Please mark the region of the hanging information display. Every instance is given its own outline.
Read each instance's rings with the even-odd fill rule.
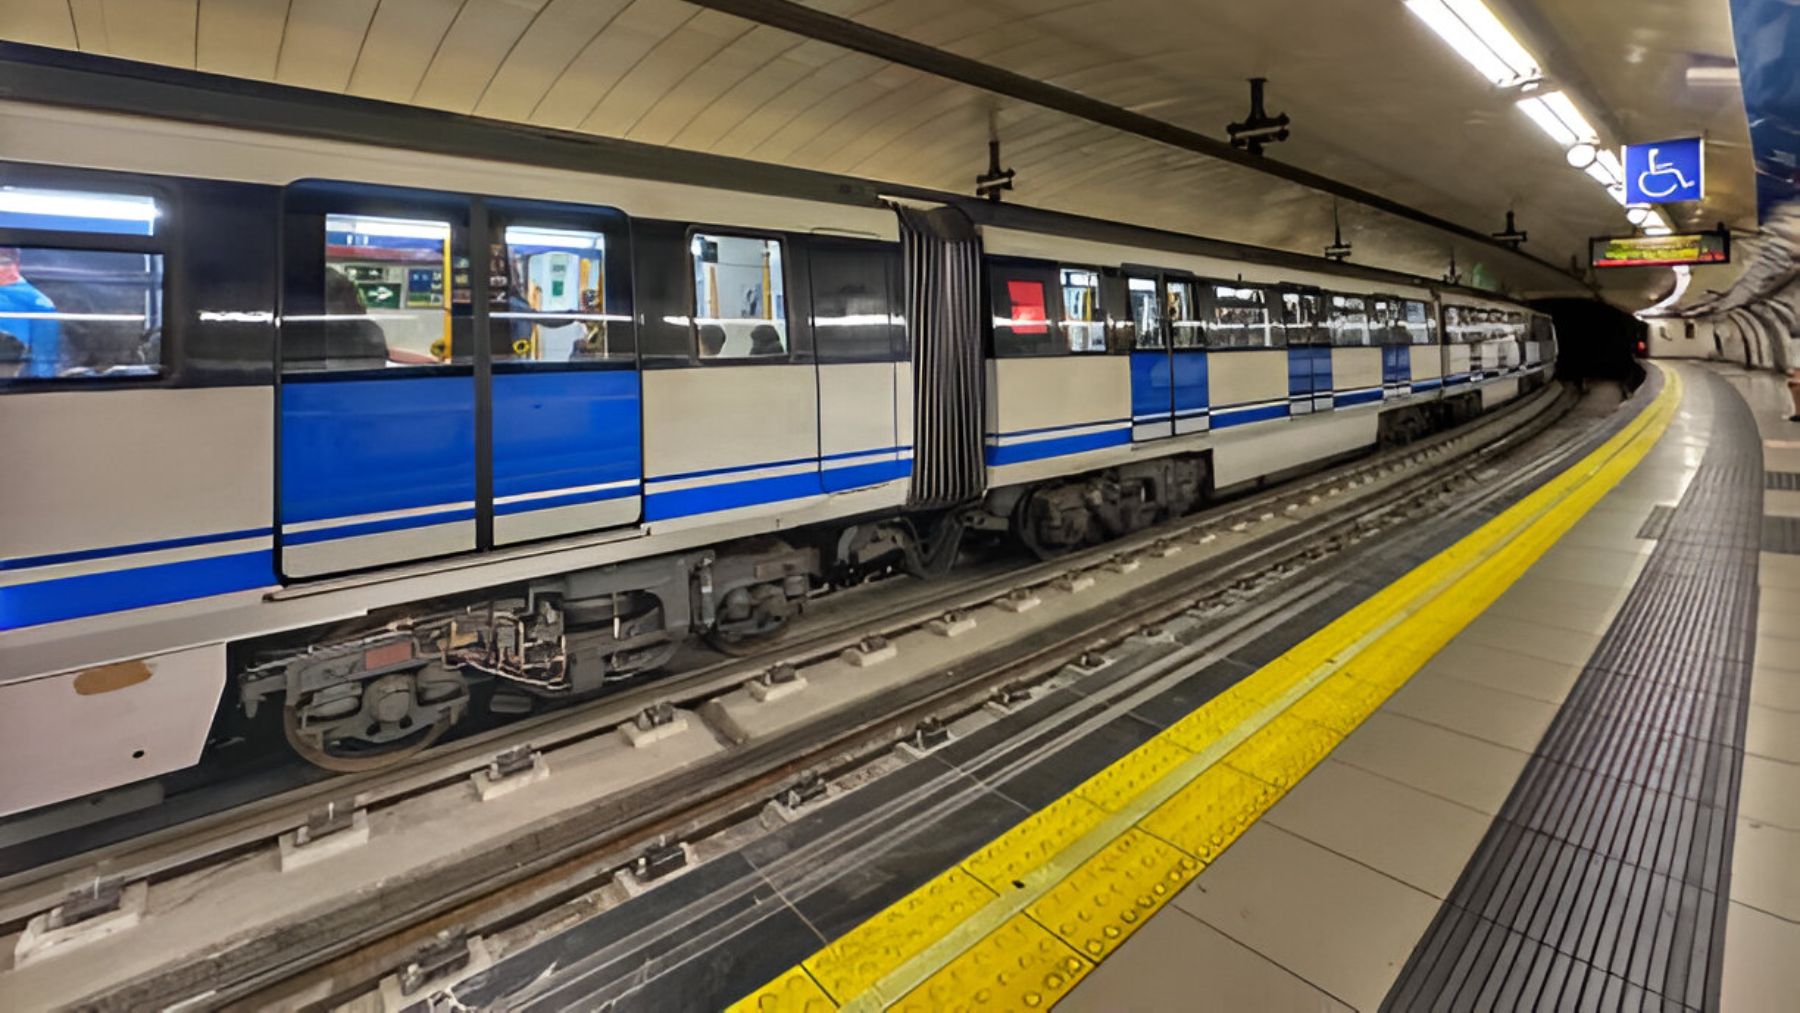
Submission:
[[[1598,268],[1724,264],[1730,261],[1729,232],[1715,231],[1657,236],[1597,237],[1590,240],[1591,267]]]

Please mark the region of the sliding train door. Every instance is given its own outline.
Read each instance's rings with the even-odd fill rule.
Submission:
[[[496,546],[634,523],[641,514],[641,446],[640,385],[632,333],[630,259],[625,216],[610,210],[531,202],[488,201],[490,267],[492,538]]]
[[[812,330],[817,356],[819,412],[819,476],[823,492],[833,493],[879,486],[911,476],[911,441],[899,439],[901,413],[911,414],[910,384],[900,383],[901,363],[907,359],[905,332],[899,313],[899,250],[893,243],[813,235],[806,239]]]
[[[476,388],[469,269],[468,202],[462,198],[331,184],[300,184],[285,194],[282,307],[279,334],[277,534],[283,576],[297,578],[369,568],[471,550],[477,547]]]
[[[642,513],[640,395],[632,325],[630,263],[625,219],[611,210],[335,183],[302,183],[284,196],[283,291],[279,346],[277,539],[283,577],[294,579],[343,573],[632,524]]]

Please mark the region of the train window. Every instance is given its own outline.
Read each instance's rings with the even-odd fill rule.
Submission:
[[[27,246],[0,248],[0,378],[45,379],[111,376],[150,376],[160,372],[163,305],[163,256],[159,254]]]
[[[1060,272],[1064,328],[1069,351],[1074,353],[1105,352],[1107,348],[1105,331],[1106,325],[1101,305],[1099,273],[1088,269],[1063,267]]]
[[[1158,296],[1156,280],[1150,278],[1130,277],[1127,282],[1133,332],[1133,347],[1142,350],[1159,350],[1167,347],[1167,341],[1163,329],[1162,307]]]
[[[154,198],[140,195],[86,191],[0,186],[0,228],[45,230],[153,237],[160,210]]]
[[[1368,301],[1364,296],[1335,295],[1330,296],[1330,308],[1329,324],[1332,344],[1339,346],[1366,346],[1370,344],[1368,309]]]
[[[468,299],[467,260],[452,267],[452,226],[447,221],[331,213],[324,216],[324,261],[321,312],[286,315],[283,320],[282,353],[284,369],[291,371],[372,369],[441,364],[468,360],[467,354],[452,355],[452,303]]]
[[[701,360],[786,358],[789,348],[781,242],[772,238],[696,233],[690,238],[695,313],[693,319]]]
[[[1281,325],[1288,345],[1324,344],[1328,342],[1328,335],[1323,294],[1315,292],[1283,291],[1281,298],[1284,321]]]
[[[1370,342],[1377,345],[1392,345],[1409,343],[1409,336],[1403,324],[1401,303],[1399,299],[1389,296],[1376,296],[1369,299],[1370,319]]]
[[[1056,272],[1022,264],[989,263],[994,353],[997,357],[1016,357],[1060,354],[1068,350],[1055,333],[1060,321],[1050,312],[1057,303],[1053,290],[1057,277]]]
[[[1436,324],[1427,303],[1416,300],[1405,300],[1402,305],[1403,323],[1408,343],[1418,345],[1428,345],[1437,343]]]
[[[1205,326],[1200,314],[1195,282],[1183,280],[1171,280],[1166,283],[1166,304],[1171,326],[1172,346],[1177,349],[1197,349],[1205,347]]]
[[[887,247],[877,243],[814,238],[809,245],[812,288],[812,321],[819,362],[831,363],[892,361],[903,344],[896,339],[901,324],[893,309],[889,283],[890,256]]]
[[[1210,325],[1207,329],[1209,348],[1266,348],[1279,347],[1281,343],[1272,324],[1264,290],[1256,287],[1216,284],[1211,286]]]
[[[489,295],[491,326],[496,337],[493,347],[494,361],[537,362],[568,362],[632,358],[633,352],[626,315],[607,312],[608,261],[606,235],[594,231],[510,224],[502,232],[503,242],[494,245]]]

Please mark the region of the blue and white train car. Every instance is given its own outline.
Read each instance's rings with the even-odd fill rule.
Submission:
[[[1542,381],[1555,358],[1546,320],[1502,332],[1440,329],[1439,301],[1526,322],[1521,305],[1379,271],[939,194],[309,94],[152,69],[146,94],[63,67],[23,76],[0,66],[0,136],[0,283],[30,287],[29,309],[0,312],[0,802],[0,814],[32,808],[184,768],[240,713],[274,707],[298,752],[336,770],[393,762],[438,738],[470,708],[479,681],[503,710],[585,693],[659,666],[692,634],[734,650],[773,635],[819,590],[885,570],[940,571],[970,528],[1009,532],[1043,555],[1143,527],[1231,487],[1252,484],[1423,431]]]

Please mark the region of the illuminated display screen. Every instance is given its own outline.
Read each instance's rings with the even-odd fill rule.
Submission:
[[[1596,268],[1720,264],[1729,262],[1729,234],[1712,230],[1711,232],[1657,236],[1601,237],[1591,239],[1591,265]]]

